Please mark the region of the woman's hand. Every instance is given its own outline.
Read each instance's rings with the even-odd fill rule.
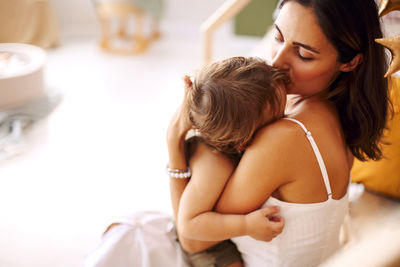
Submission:
[[[177,143],[183,142],[187,132],[192,128],[192,124],[188,116],[187,107],[187,96],[189,88],[192,86],[192,82],[188,76],[184,76],[183,81],[184,79],[185,85],[184,96],[183,100],[181,104],[176,111],[170,121],[167,131],[167,141],[168,145],[176,145],[176,141]]]
[[[257,240],[265,241],[269,242],[270,241],[282,232],[284,224],[284,220],[280,217],[273,214],[279,213],[279,207],[274,206],[270,206],[265,208],[259,209],[246,215],[246,224],[247,234]]]

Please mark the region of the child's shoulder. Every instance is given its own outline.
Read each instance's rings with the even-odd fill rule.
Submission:
[[[235,162],[239,161],[242,155],[242,153],[237,152],[237,153],[222,151],[220,151],[208,143],[207,142],[201,135],[197,130],[190,130],[186,136],[185,143],[185,150],[187,155],[187,159],[188,159],[199,149],[208,151],[215,154],[221,154],[226,157],[227,157]]]
[[[193,134],[189,133],[186,137],[185,142],[185,151],[187,155],[187,159],[191,158],[195,153],[211,153],[215,154],[219,152],[213,147],[208,144],[207,143],[199,134]]]
[[[210,146],[202,139],[198,137],[193,137],[187,141],[185,151],[187,155],[187,161],[190,165],[195,163],[201,162],[206,166],[210,167],[215,166],[223,166],[231,168],[231,166],[235,166],[237,163],[237,161],[225,154],[218,151],[214,148]]]

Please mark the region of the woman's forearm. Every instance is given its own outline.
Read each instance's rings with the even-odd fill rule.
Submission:
[[[174,138],[169,138],[168,143],[169,161],[168,166],[169,168],[176,169],[185,170],[187,167],[184,148],[184,140],[179,140],[182,138],[176,138],[176,140],[170,140]],[[171,203],[174,215],[176,221],[179,207],[179,203],[183,192],[185,188],[188,183],[189,179],[184,179],[174,178],[170,177],[170,193]]]
[[[185,118],[182,105],[175,113],[170,122],[167,131],[166,142],[167,140],[168,156],[169,156],[168,167],[172,169],[186,170],[188,165],[186,160],[185,151],[185,137],[190,125]],[[174,215],[175,221],[177,218],[178,209],[181,196],[188,182],[188,179],[179,179],[170,177],[170,193],[171,203]]]
[[[235,164],[219,153],[214,153],[206,145],[199,145],[190,160],[192,171],[192,177],[183,194],[179,208],[178,225],[178,230],[182,236],[193,239],[211,241],[222,240],[238,236],[248,235],[258,240],[268,241],[282,231],[283,220],[276,216],[278,209],[274,207],[268,207],[260,209],[269,193],[273,191],[274,182],[280,185],[280,181],[266,181],[262,175],[264,162],[262,160],[265,156],[262,148],[256,151],[247,151],[239,164],[246,163],[246,174],[242,175],[243,169],[235,169]],[[229,204],[230,210],[225,209],[221,214],[214,211],[222,197],[224,202]],[[228,189],[230,194],[220,194]],[[249,186],[248,180],[253,181]],[[263,184],[268,182],[268,187]],[[242,193],[245,188],[247,193]],[[233,192],[231,186],[235,187]],[[240,176],[236,176],[239,172]]]

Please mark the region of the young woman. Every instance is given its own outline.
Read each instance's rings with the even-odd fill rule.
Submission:
[[[284,0],[281,4],[281,10],[275,23],[274,42],[271,49],[271,64],[287,72],[291,80],[286,92],[293,95],[286,112],[288,119],[282,119],[259,130],[252,143],[246,150],[228,182],[215,207],[215,213],[207,213],[197,218],[195,223],[188,221],[177,226],[181,236],[203,240],[219,240],[237,236],[245,225],[245,219],[232,222],[226,213],[246,214],[265,206],[278,205],[285,220],[284,232],[270,242],[262,242],[247,236],[233,238],[247,266],[316,266],[332,254],[338,247],[339,230],[348,208],[347,193],[350,171],[354,156],[362,160],[371,159],[376,160],[382,157],[379,144],[386,121],[389,107],[387,82],[384,76],[386,65],[383,47],[375,43],[373,39],[382,37],[376,5],[373,0]],[[183,143],[187,129],[186,118],[178,115],[171,122],[168,134],[169,161],[170,168],[185,170],[188,166],[184,156]],[[215,156],[208,149],[196,151],[191,162],[194,177],[197,170],[195,165]],[[183,187],[181,181],[171,179],[171,192],[173,198],[180,195]],[[180,206],[185,205],[183,198]]]
[[[350,170],[354,157],[361,159],[380,159],[382,155],[378,144],[384,128],[389,108],[387,81],[383,78],[386,71],[384,49],[373,40],[382,36],[376,6],[373,0],[284,0],[278,17],[276,21],[270,59],[273,65],[287,72],[291,81],[286,90],[292,97],[286,110],[286,117],[293,120],[281,119],[258,130],[252,142],[245,150],[238,165],[231,175],[231,164],[226,164],[226,157],[205,146],[195,149],[191,157],[192,181],[212,178],[217,172],[230,177],[214,208],[214,213],[206,212],[194,221],[187,219],[178,221],[179,238],[219,241],[232,237],[240,252],[246,266],[316,266],[332,254],[338,246],[338,232],[347,208],[347,191]],[[175,244],[175,237],[166,225],[172,224],[169,217],[154,215],[152,224],[148,228],[142,223],[136,226],[134,217],[121,226],[122,230],[116,227],[107,232],[104,242],[92,257],[88,257],[85,266],[116,266],[120,265],[147,266],[187,266]],[[187,171],[187,164],[184,147],[186,133],[192,126],[182,106],[171,121],[168,131],[169,168]],[[190,209],[192,202],[179,199],[187,184],[187,180],[170,178],[171,195],[175,209]],[[281,234],[275,237],[281,230],[272,226],[259,208],[271,205],[280,205],[280,214],[285,220],[285,225]],[[247,236],[237,237],[246,232],[247,217],[262,225],[254,228],[265,230],[257,238],[268,242],[262,242]],[[138,231],[147,234],[152,242],[148,247],[132,241]],[[254,216],[234,216],[224,214],[253,214]],[[191,249],[189,244],[187,250],[197,252],[195,244]],[[138,250],[131,249],[135,244],[139,244]],[[178,212],[178,216],[183,216],[184,212]],[[212,167],[203,168],[204,164]]]

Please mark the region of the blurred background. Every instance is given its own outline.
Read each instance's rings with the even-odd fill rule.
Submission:
[[[1,151],[0,172],[0,267],[11,267],[39,266],[44,267],[79,266],[84,256],[96,247],[105,228],[114,218],[126,213],[143,210],[158,210],[170,213],[168,178],[164,172],[167,161],[165,136],[167,123],[182,99],[183,85],[182,75],[202,66],[202,48],[200,25],[225,1],[221,0],[173,0],[155,1],[155,8],[161,10],[159,20],[159,38],[149,41],[142,51],[133,51],[126,40],[115,44],[117,50],[105,49],[100,46],[103,32],[98,6],[101,1],[81,0],[0,0],[0,43],[18,42],[39,45],[47,51],[47,59],[44,68],[45,91],[57,94],[61,100],[47,117],[32,124],[27,128],[13,151]],[[272,18],[273,8],[264,11],[268,19],[254,34],[253,27],[231,19],[215,31],[213,44],[213,60],[238,55],[246,55],[260,42]],[[109,9],[105,11],[111,30],[118,30],[118,20]],[[127,32],[134,30],[135,21],[128,21]],[[145,34],[150,34],[147,27]]]
[[[210,48],[212,60],[241,55],[254,55],[265,57],[268,46],[267,31],[271,24],[277,0],[268,0],[238,1],[237,12],[223,14],[222,4],[236,1],[212,0],[126,0],[127,4],[121,4],[121,0],[0,0],[0,43],[28,43],[44,48],[47,56],[43,67],[44,93],[47,105],[40,115],[25,121],[24,127],[4,124],[4,119],[13,112],[26,119],[26,110],[17,106],[12,109],[2,106],[8,92],[1,74],[2,61],[8,57],[3,55],[0,44],[0,267],[25,267],[30,266],[53,267],[80,266],[84,257],[98,245],[102,233],[112,220],[124,214],[144,210],[154,210],[172,213],[169,201],[169,187],[165,169],[168,160],[165,138],[168,121],[182,99],[183,85],[182,76],[200,67],[204,63],[205,47]],[[215,11],[224,18],[215,30],[208,32],[212,41],[206,46],[200,30],[206,21],[214,22],[212,15]],[[385,17],[387,37],[400,33],[398,11],[396,16],[390,14]],[[3,133],[12,133],[9,139]]]

